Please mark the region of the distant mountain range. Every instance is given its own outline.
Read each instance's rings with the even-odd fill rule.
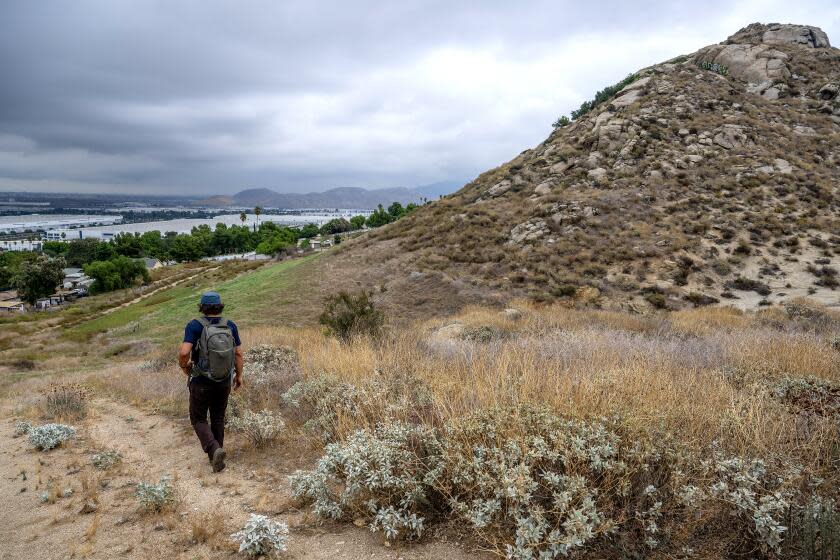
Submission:
[[[302,209],[307,208],[374,208],[379,204],[387,205],[397,201],[403,204],[420,202],[424,199],[436,199],[442,195],[454,192],[462,184],[453,182],[439,182],[411,189],[405,188],[391,188],[371,190],[350,187],[336,188],[321,192],[307,193],[281,193],[265,188],[259,188],[243,190],[232,196],[215,196],[199,200],[197,204],[205,206],[223,206],[246,207],[260,206],[268,208]]]

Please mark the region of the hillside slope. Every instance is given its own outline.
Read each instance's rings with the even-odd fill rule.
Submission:
[[[627,86],[574,121],[555,129],[542,144],[483,174],[457,192],[355,243],[343,252],[343,262],[378,266],[369,279],[398,285],[431,275],[441,278],[452,299],[464,294],[503,299],[523,295],[543,300],[567,298],[639,310],[721,302],[750,308],[806,294],[829,305],[838,305],[837,262],[840,252],[840,133],[840,52],[817,27],[751,24],[723,42],[636,72]]]

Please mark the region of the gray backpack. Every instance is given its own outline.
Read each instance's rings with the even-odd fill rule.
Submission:
[[[197,319],[204,327],[202,333],[197,342],[198,361],[195,365],[195,369],[198,374],[217,382],[229,381],[235,368],[235,340],[226,319],[220,317],[218,323],[212,323],[205,317]]]

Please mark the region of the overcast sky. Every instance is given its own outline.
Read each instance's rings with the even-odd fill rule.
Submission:
[[[302,192],[341,186],[379,187],[410,186],[449,180],[466,181],[545,139],[556,116],[570,111],[597,90],[642,67],[718,42],[750,22],[795,22],[820,26],[840,46],[840,2],[830,1],[665,2],[643,1],[421,1],[161,0],[0,0],[0,190],[195,194],[232,193],[252,186]]]

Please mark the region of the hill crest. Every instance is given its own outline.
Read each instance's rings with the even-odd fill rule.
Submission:
[[[561,299],[642,310],[658,307],[674,308],[720,302],[746,307],[779,303],[795,296],[809,296],[837,306],[837,259],[840,254],[840,199],[838,195],[840,152],[840,51],[831,47],[826,33],[811,25],[751,24],[716,45],[638,71],[626,86],[552,133],[542,144],[483,174],[457,192],[351,246],[343,258],[382,263],[391,274],[437,275],[452,292],[504,299],[521,295],[543,300]]]

